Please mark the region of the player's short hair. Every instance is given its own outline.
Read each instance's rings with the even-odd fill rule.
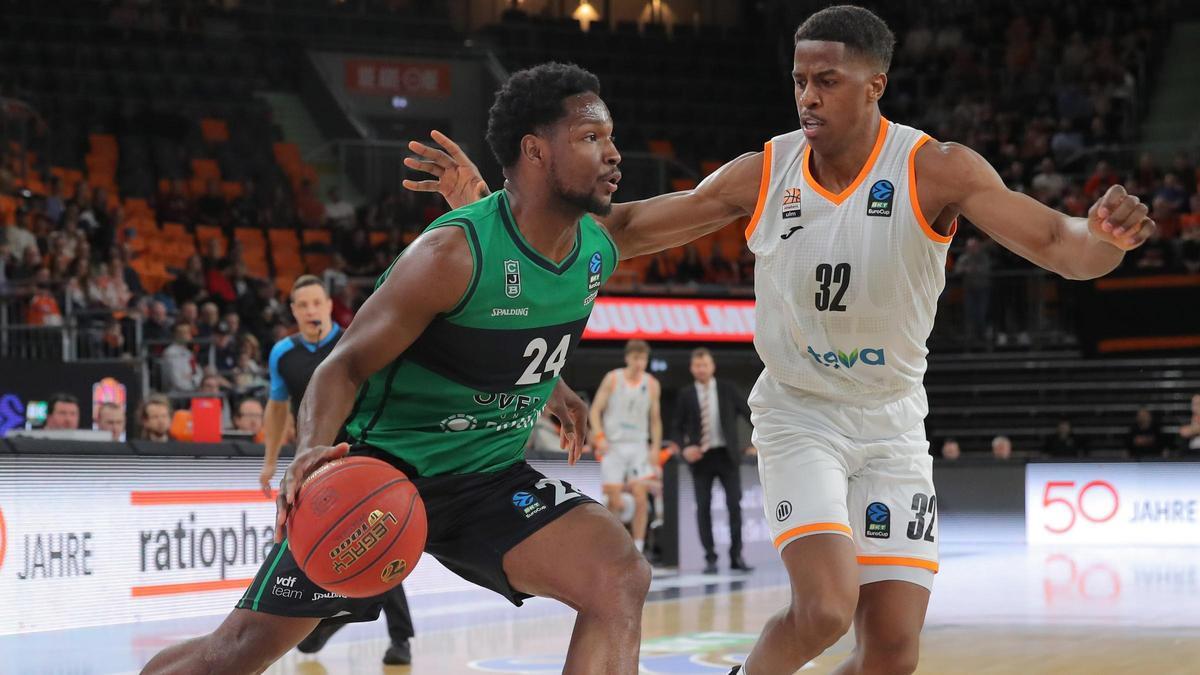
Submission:
[[[806,40],[840,42],[846,45],[847,50],[870,58],[883,73],[888,72],[896,39],[888,25],[876,14],[865,8],[852,5],[835,5],[817,12],[804,21],[795,33],[795,42]]]
[[[514,166],[520,156],[520,141],[524,136],[556,122],[565,117],[566,111],[562,103],[565,98],[584,93],[600,94],[600,82],[594,74],[573,64],[549,62],[514,73],[496,93],[495,100],[489,111],[486,139],[499,164],[504,168]]]
[[[625,347],[625,354],[649,354],[651,350],[649,344],[642,340],[629,340]]]
[[[316,285],[324,288],[324,284],[316,275],[306,274],[297,278],[293,284],[289,296],[289,301],[294,301],[294,296],[297,291],[302,288]]]
[[[47,401],[47,415],[53,415],[57,404],[61,403],[72,404],[78,407],[79,403],[78,398],[68,393],[62,392],[58,392],[51,395]]]
[[[712,358],[712,353],[708,348],[704,347],[697,347],[692,351],[691,355],[691,359],[703,358],[705,357]]]

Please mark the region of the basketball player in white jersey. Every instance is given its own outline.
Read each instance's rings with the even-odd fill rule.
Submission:
[[[1087,218],[1071,218],[1008,188],[985,159],[964,145],[932,140],[922,132],[882,118],[878,103],[885,92],[894,39],[885,22],[863,7],[834,6],[812,15],[796,32],[792,78],[800,128],[728,163],[694,189],[615,206],[603,223],[621,236],[623,259],[682,245],[749,215],[748,245],[756,256],[756,348],[766,367],[750,397],[767,520],[791,582],[791,604],[770,619],[740,672],[755,675],[791,674],[834,643],[854,624],[856,648],[835,673],[911,673],[917,666],[920,633],[937,567],[937,508],[922,421],[928,409],[922,379],[937,299],[943,288],[945,254],[960,214],[1007,249],[1070,280],[1105,276],[1156,230],[1145,205],[1117,184],[1092,206]],[[440,192],[456,207],[487,195],[487,188],[465,154],[443,134],[433,135],[446,152],[414,142],[409,146],[425,159],[406,159],[409,167],[434,174],[435,180],[404,182],[409,189]],[[578,143],[612,142],[589,137]]]
[[[660,383],[647,372],[650,346],[642,340],[630,340],[625,347],[625,367],[607,372],[597,391],[590,410],[590,422],[593,435],[593,444],[601,464],[602,487],[608,508],[619,517],[623,508],[623,492],[627,487],[634,499],[635,511],[631,527],[635,548],[643,550],[648,522],[650,481],[656,477],[657,456],[662,444],[662,424],[660,410]]]

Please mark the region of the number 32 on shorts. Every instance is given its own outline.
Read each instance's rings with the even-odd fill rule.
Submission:
[[[935,542],[933,533],[936,516],[936,496],[927,495],[923,493],[915,493],[912,502],[915,519],[910,522],[907,529],[907,535],[910,540],[922,540],[930,542]],[[928,518],[928,524],[925,523]]]

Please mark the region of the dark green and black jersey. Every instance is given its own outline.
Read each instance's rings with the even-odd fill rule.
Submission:
[[[517,228],[505,191],[448,213],[427,228],[462,227],[475,263],[467,293],[453,310],[437,317],[398,359],[372,376],[360,389],[347,429],[353,441],[369,444],[393,454],[416,468],[422,476],[501,470],[521,460],[527,438],[585,328],[599,288],[615,270],[618,258],[616,247],[604,228],[588,215],[578,224],[574,248],[561,262],[549,261],[530,246]]]

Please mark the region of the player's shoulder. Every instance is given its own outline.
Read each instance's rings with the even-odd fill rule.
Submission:
[[[991,167],[981,155],[969,147],[955,142],[944,142],[931,139],[918,148],[913,161],[913,168],[917,176],[923,184],[939,186],[960,186],[970,183],[975,176],[990,173]]]

